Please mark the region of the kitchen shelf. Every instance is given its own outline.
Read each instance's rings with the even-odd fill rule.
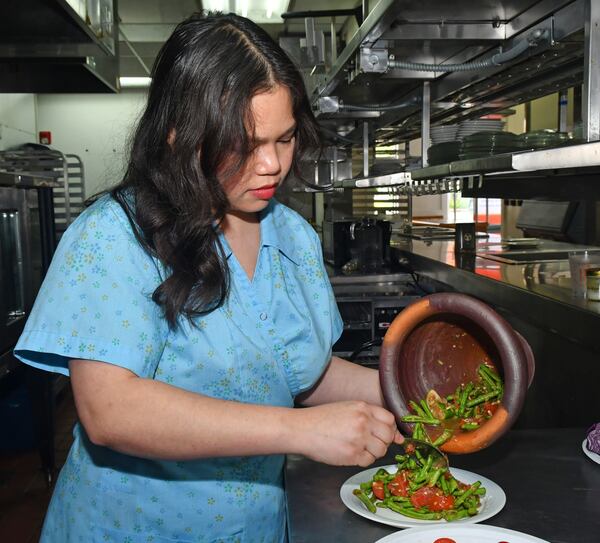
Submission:
[[[99,54],[113,56],[117,54],[117,27],[113,15],[108,32],[99,37],[82,16],[65,0],[56,0],[49,2],[42,0],[19,0],[19,2],[9,2],[3,13],[4,21],[0,25],[2,32],[0,40],[0,57],[26,57],[30,58],[69,57],[76,57]],[[112,14],[116,13],[113,2],[108,1],[101,6],[109,9]]]
[[[504,176],[509,179],[513,173],[535,172],[539,175],[545,172],[552,174],[560,173],[560,170],[568,170],[573,173],[585,173],[594,168],[600,168],[600,141],[549,149],[511,153],[475,159],[455,161],[447,164],[431,166],[411,171],[413,180],[430,180],[459,177],[471,177],[491,174]]]

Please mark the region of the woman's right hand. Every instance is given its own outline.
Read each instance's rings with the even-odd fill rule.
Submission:
[[[384,456],[392,442],[401,443],[403,439],[396,426],[394,415],[384,408],[361,401],[341,401],[300,409],[293,410],[296,421],[292,429],[298,452],[314,460],[332,465],[357,465],[365,467],[373,463],[376,459]]]

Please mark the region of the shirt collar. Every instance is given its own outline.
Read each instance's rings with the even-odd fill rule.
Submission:
[[[284,233],[287,229],[278,226],[278,220],[281,220],[282,214],[278,204],[274,200],[270,200],[269,205],[260,213],[261,247],[274,247],[289,259],[289,260],[298,266],[301,260],[295,245],[293,241],[289,239],[289,235]],[[221,230],[218,235],[222,245],[225,258],[228,259],[233,252]],[[284,237],[288,238],[287,244]]]

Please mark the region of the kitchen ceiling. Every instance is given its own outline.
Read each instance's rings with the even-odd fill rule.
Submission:
[[[145,66],[150,69],[160,48],[178,23],[194,12],[202,10],[202,0],[119,0],[118,7],[121,33],[120,40],[120,76],[137,77],[148,75]],[[355,0],[290,0],[287,11],[307,11],[331,9],[351,9],[362,3]],[[281,35],[304,36],[304,18],[279,23],[262,25],[275,39]],[[328,18],[315,19],[317,29],[329,33],[330,22]],[[347,16],[335,18],[338,31],[346,20]],[[248,5],[252,8],[253,0],[248,0]]]

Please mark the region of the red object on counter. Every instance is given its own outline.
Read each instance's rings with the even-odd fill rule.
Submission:
[[[50,145],[52,141],[52,138],[51,131],[40,131],[39,134],[39,143],[41,144]]]

